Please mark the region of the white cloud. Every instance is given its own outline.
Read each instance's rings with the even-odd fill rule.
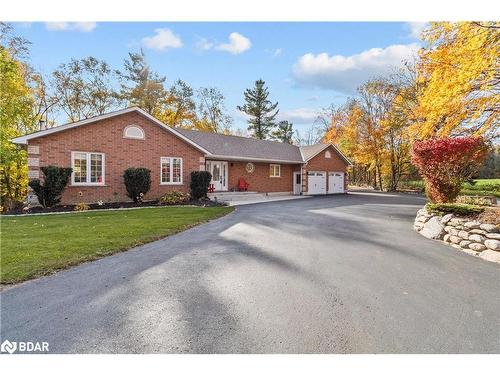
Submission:
[[[211,42],[205,38],[199,38],[195,45],[195,46],[198,50],[202,50],[202,51],[206,50],[210,50],[214,45],[214,44],[215,43]]]
[[[278,120],[287,120],[295,124],[312,124],[317,118],[320,113],[320,110],[312,108],[295,108],[297,109],[284,110],[280,111],[277,116]]]
[[[319,96],[314,95],[309,97],[308,96],[307,101],[317,101],[319,100]]]
[[[97,26],[97,22],[48,22],[44,24],[48,30],[53,31],[74,31],[89,32],[94,30]]]
[[[424,29],[430,25],[426,22],[408,22],[406,25],[409,30],[410,31],[409,36],[416,39],[421,39],[421,34]]]
[[[158,28],[153,31],[155,31],[155,35],[142,38],[142,43],[146,48],[158,50],[164,50],[170,48],[179,48],[183,46],[182,40],[169,29],[165,28]]]
[[[222,43],[215,46],[216,50],[228,52],[232,54],[239,54],[244,52],[249,49],[250,49],[251,45],[251,41],[244,36],[236,32],[232,32],[229,36],[229,43]]]
[[[309,86],[335,90],[341,92],[350,94],[355,92],[357,87],[367,80],[375,78],[379,76],[386,75],[402,64],[402,61],[411,59],[416,53],[419,47],[416,43],[405,45],[392,45],[385,48],[373,48],[360,53],[348,56],[338,55],[330,56],[326,53],[321,53],[316,55],[309,53],[301,56],[297,62],[293,67],[293,75],[297,83],[305,86]]]

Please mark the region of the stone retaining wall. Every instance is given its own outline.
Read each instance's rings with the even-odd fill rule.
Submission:
[[[441,216],[430,213],[424,208],[418,211],[414,224],[414,229],[422,235],[431,239],[441,240],[450,245],[471,255],[478,256],[483,259],[495,262],[500,263],[500,229],[497,225],[483,223],[473,220],[456,216],[452,214]]]

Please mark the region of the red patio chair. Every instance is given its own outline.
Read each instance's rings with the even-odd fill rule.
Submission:
[[[247,191],[249,186],[249,183],[246,182],[244,178],[240,177],[238,181],[238,190],[241,191]]]
[[[215,192],[214,184],[209,184],[208,192],[211,193]]]

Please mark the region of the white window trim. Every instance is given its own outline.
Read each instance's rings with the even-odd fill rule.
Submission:
[[[71,186],[105,186],[105,154],[100,152],[78,151],[71,151],[71,167],[73,170],[71,176]],[[87,182],[75,182],[74,163],[76,153],[87,154],[86,169]],[[90,156],[91,154],[101,155],[102,159],[102,182],[89,182],[90,178],[91,167]]]
[[[145,138],[145,133],[141,126],[131,124],[125,127],[123,131],[123,138],[140,140],[144,140]],[[142,134],[143,135],[138,137],[134,136],[129,136],[126,134],[128,129],[133,127],[140,130]]]
[[[281,176],[281,165],[279,164],[270,164],[270,178],[280,178]],[[271,173],[271,169],[274,173],[275,169],[271,167],[278,167],[278,174],[276,175],[272,175]]]
[[[179,157],[175,157],[165,156],[164,157],[160,157],[160,185],[183,185],[183,158]],[[181,169],[180,174],[180,182],[163,182],[163,170],[162,166],[164,158],[165,159],[170,159],[170,181],[174,180],[173,179],[173,159],[179,159],[180,161],[180,165]]]

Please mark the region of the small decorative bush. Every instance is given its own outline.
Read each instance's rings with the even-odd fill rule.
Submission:
[[[190,195],[181,191],[177,191],[173,190],[175,191],[170,191],[166,193],[160,198],[160,202],[163,204],[171,205],[178,204],[182,204],[188,202],[190,198]]]
[[[196,200],[207,197],[209,185],[212,177],[209,171],[195,171],[191,173],[191,181],[190,185],[191,197]]]
[[[76,211],[85,211],[89,210],[90,207],[87,204],[83,203],[77,203],[79,204],[75,205],[73,210]]]
[[[40,180],[36,179],[29,182],[29,185],[33,190],[37,197],[40,204],[45,207],[52,207],[60,202],[62,193],[64,192],[72,172],[72,168],[64,168],[53,166],[41,167],[41,170],[44,175],[44,183],[42,184]]]
[[[127,192],[127,196],[135,202],[142,202],[143,196],[150,190],[151,184],[151,171],[146,168],[129,168],[124,171],[123,179],[124,177],[124,182]]]
[[[448,214],[454,214],[458,216],[468,216],[478,214],[484,211],[484,207],[466,204],[454,203],[428,203],[426,206],[427,210],[431,213],[439,214],[443,215]]]
[[[472,205],[483,206],[491,206],[492,204],[492,200],[484,197],[474,196],[460,196],[456,199],[456,203]]]
[[[433,202],[440,203],[453,202],[459,194],[464,182],[470,180],[473,175],[481,166],[487,155],[487,148],[483,139],[479,137],[468,137],[454,138],[448,137],[446,138],[432,139],[421,141],[417,141],[413,144],[412,151],[412,162],[418,169],[426,184],[426,192],[429,198]]]

